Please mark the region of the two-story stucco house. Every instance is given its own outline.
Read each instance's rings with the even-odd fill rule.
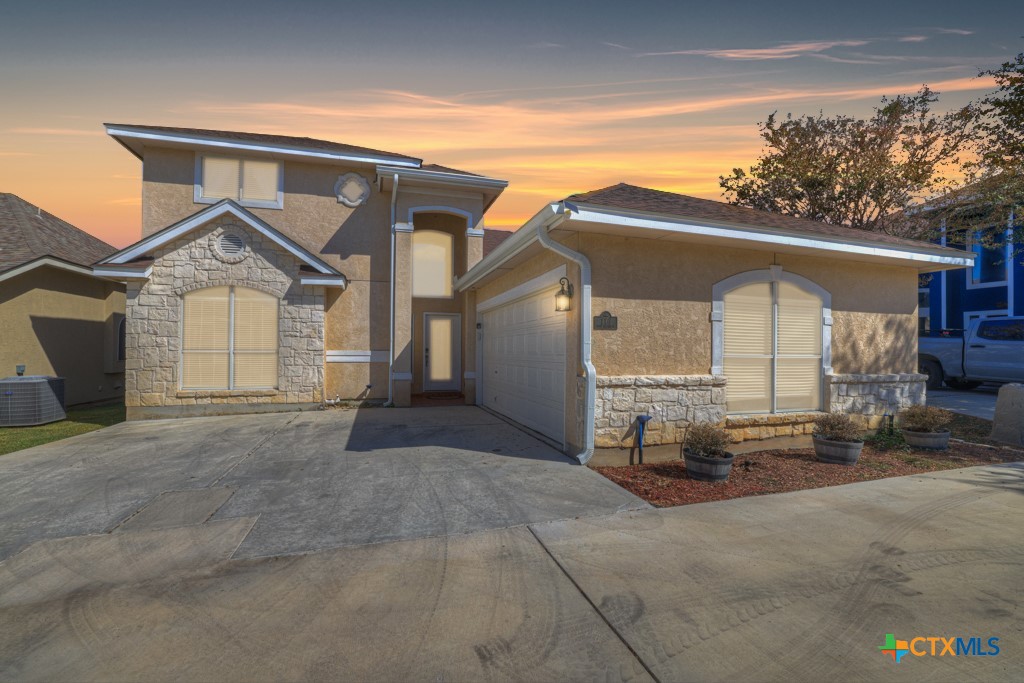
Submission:
[[[616,446],[640,415],[650,415],[648,442],[678,443],[690,423],[722,422],[737,440],[807,432],[822,410],[861,414],[869,423],[924,398],[924,376],[916,374],[918,275],[969,266],[973,256],[941,246],[808,221],[622,184],[551,203],[485,257],[484,214],[507,183],[422,162],[416,158],[317,140],[187,129],[108,125],[107,132],[143,161],[143,239],[96,265],[96,271],[128,281],[126,388],[129,418],[317,407],[326,400],[380,401],[406,407],[416,393],[448,392],[506,417],[585,462],[597,446]]]

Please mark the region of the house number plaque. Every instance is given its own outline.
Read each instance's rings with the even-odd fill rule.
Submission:
[[[618,324],[618,319],[616,316],[612,316],[608,311],[604,311],[599,315],[594,317],[593,328],[596,330],[617,330]]]

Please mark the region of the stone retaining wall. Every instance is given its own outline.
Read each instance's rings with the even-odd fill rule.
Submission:
[[[648,423],[645,438],[645,444],[667,444],[680,442],[687,426],[695,422],[721,423],[725,415],[725,376],[695,375],[691,376],[598,376],[595,410],[595,446],[600,447],[615,447],[622,443],[629,446],[632,442],[636,416],[650,414],[654,418]]]
[[[150,280],[128,283],[126,309],[126,355],[125,370],[126,402],[130,419],[174,415],[173,407],[183,407],[182,414],[204,414],[245,411],[245,407],[272,404],[312,405],[322,402],[324,369],[324,287],[302,287],[299,281],[300,263],[296,258],[259,233],[231,219],[219,219],[156,251]],[[274,390],[192,391],[180,389],[181,308],[183,294],[200,288],[226,285],[250,287],[280,298],[279,327],[278,385]],[[215,240],[226,230],[244,237],[245,254],[226,258],[216,252]]]

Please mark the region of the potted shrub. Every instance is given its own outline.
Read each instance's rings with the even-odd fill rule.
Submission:
[[[727,479],[732,467],[734,456],[726,450],[730,440],[729,433],[710,423],[697,423],[688,428],[683,447],[683,452],[687,474],[690,478],[702,481],[721,481]]]
[[[920,405],[907,408],[899,414],[899,423],[905,442],[914,447],[941,450],[947,449],[951,432],[946,427],[952,418],[947,412],[937,408]]]
[[[812,441],[817,459],[822,462],[853,466],[858,461],[863,445],[863,441],[859,427],[848,415],[840,413],[828,413],[815,420],[815,427],[812,437]]]

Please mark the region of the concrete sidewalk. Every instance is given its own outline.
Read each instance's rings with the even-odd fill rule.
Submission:
[[[1019,584],[1024,552],[1024,468],[991,466],[661,510],[636,511],[467,534],[352,547],[293,556],[231,559],[252,528],[254,518],[219,519],[173,528],[153,528],[153,516],[104,534],[43,541],[0,563],[0,679],[7,680],[550,680],[808,680],[1019,680],[1024,672]],[[908,657],[898,665],[877,650],[887,632],[906,639],[918,635],[999,637],[1003,651],[996,657]]]

